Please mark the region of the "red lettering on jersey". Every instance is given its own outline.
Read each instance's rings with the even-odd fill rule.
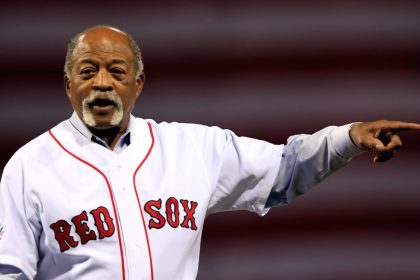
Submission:
[[[96,235],[94,231],[90,229],[86,221],[88,221],[87,213],[88,212],[84,211],[82,213],[76,216],[75,216],[71,219],[74,224],[76,227],[76,233],[80,236],[81,242],[81,244],[85,244],[89,241],[92,240],[96,240]]]
[[[94,218],[96,228],[97,228],[99,236],[99,239],[102,239],[106,237],[110,237],[114,234],[115,230],[115,228],[112,217],[111,217],[109,212],[107,208],[101,206],[91,211],[90,212]]]
[[[71,226],[67,221],[63,220],[60,220],[50,225],[50,228],[54,231],[55,235],[55,238],[59,244],[60,248],[60,251],[63,252],[67,250],[71,247],[75,248],[78,244],[70,234]]]
[[[160,213],[158,210],[160,209],[162,204],[162,200],[160,199],[158,200],[151,200],[146,203],[144,207],[145,212],[147,212],[151,217],[151,218],[148,225],[149,229],[155,228],[158,229],[162,228],[165,224],[166,220],[165,219]],[[152,208],[156,208],[156,210],[154,209]]]
[[[151,217],[149,221],[149,229],[155,228],[160,229],[165,226],[166,222],[173,228],[178,228],[180,225],[180,208],[178,199],[171,197],[166,200],[165,206],[165,210],[166,218],[160,212],[162,205],[162,200],[151,200],[147,202],[144,207],[145,210]],[[193,201],[185,200],[181,199],[180,202],[183,207],[185,214],[181,227],[185,228],[189,228],[193,230],[197,230],[197,227],[195,219],[195,213],[198,203]]]
[[[166,216],[168,224],[172,227],[175,228],[179,226],[179,210],[178,201],[176,198],[172,197],[170,197],[166,202]]]
[[[183,207],[185,214],[184,219],[181,225],[181,227],[187,228],[189,227],[189,223],[190,221],[192,231],[193,230],[197,230],[197,226],[196,226],[194,214],[195,214],[195,210],[198,204],[197,202],[191,201],[190,203],[191,207],[188,206],[188,200],[183,200],[181,199],[180,201]]]
[[[107,208],[101,206],[96,209],[90,211],[90,213],[93,217],[99,236],[99,239],[102,239],[106,237],[111,237],[115,231],[115,227],[111,216]],[[64,220],[60,220],[50,225],[50,228],[55,232],[55,238],[59,244],[61,253],[67,250],[71,247],[76,248],[79,244],[79,242],[75,240],[73,236],[69,235],[72,227],[73,226]],[[80,239],[80,243],[83,245],[87,243],[92,240],[97,240],[97,236],[94,230],[90,229],[88,223],[88,215],[86,211],[83,211],[81,214],[74,216],[71,220],[75,226],[75,232],[79,235]]]

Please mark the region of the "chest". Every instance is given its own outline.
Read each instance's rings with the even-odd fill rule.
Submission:
[[[46,250],[58,255],[67,254],[84,254],[93,248],[116,255],[120,252],[124,257],[126,266],[130,266],[130,260],[136,260],[148,264],[146,250],[164,258],[173,259],[189,250],[198,251],[202,229],[210,195],[210,189],[206,173],[202,167],[202,160],[198,154],[181,149],[169,150],[157,144],[148,149],[131,147],[118,156],[107,156],[98,152],[74,151],[70,154],[63,151],[51,165],[38,164],[32,168],[30,177],[35,178],[30,180],[33,200],[39,213],[45,236],[44,241]],[[160,263],[158,257],[154,263]]]

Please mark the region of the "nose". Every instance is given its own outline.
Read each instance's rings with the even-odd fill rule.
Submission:
[[[100,91],[112,91],[113,89],[112,82],[112,78],[106,70],[100,69],[94,79],[94,82],[93,86],[95,90]]]

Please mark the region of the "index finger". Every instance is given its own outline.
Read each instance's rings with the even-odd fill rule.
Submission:
[[[399,121],[390,121],[388,125],[389,125],[388,129],[389,128],[393,130],[404,131],[420,131],[420,123],[405,122]]]

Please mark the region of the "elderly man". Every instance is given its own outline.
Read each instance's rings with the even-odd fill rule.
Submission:
[[[286,145],[275,145],[259,140],[236,136],[231,131],[191,124],[161,123],[134,117],[130,114],[145,82],[140,51],[133,38],[121,30],[108,26],[94,26],[75,36],[69,43],[65,66],[65,91],[75,111],[71,117],[21,148],[12,158],[4,169],[0,192],[0,275],[10,279],[195,279],[197,273],[200,242],[205,216],[218,211],[244,209],[263,215],[271,207],[288,203],[334,171],[348,163],[351,158],[365,150],[373,150],[376,161],[386,161],[402,144],[397,132],[404,130],[420,130],[420,124],[386,121],[359,123],[337,127],[328,127],[312,135],[299,135],[290,137]]]

